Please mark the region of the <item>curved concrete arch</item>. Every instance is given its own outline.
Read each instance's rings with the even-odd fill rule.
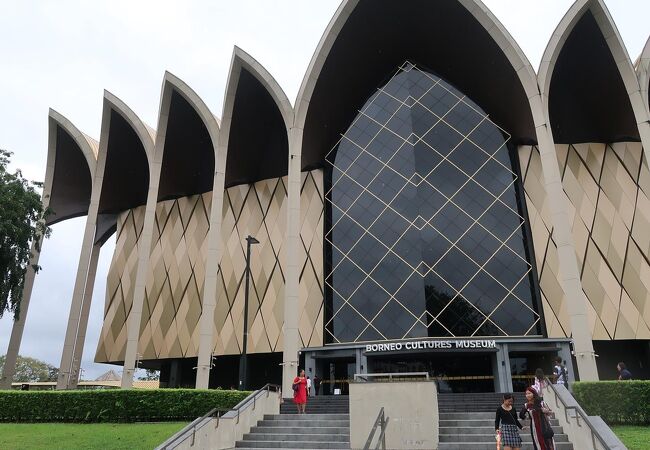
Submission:
[[[505,28],[484,4],[478,0],[457,0],[467,11],[484,29],[492,38],[509,62],[516,74],[531,104],[532,119],[535,127],[543,123],[541,112],[537,106],[535,100],[539,93],[535,71],[518,44]],[[345,0],[340,5],[325,31],[310,62],[300,87],[295,104],[295,127],[304,130],[307,115],[315,88],[326,61],[341,31],[359,3],[359,0]]]
[[[46,218],[46,224],[51,225],[67,219],[87,214],[90,201],[92,184],[96,168],[97,150],[98,142],[83,133],[66,118],[55,110],[50,109],[48,115],[49,130],[48,135],[48,150],[46,171],[42,195],[44,206],[52,206],[51,215]],[[64,172],[63,177],[56,176],[60,172]],[[74,148],[69,148],[71,143]],[[81,162],[79,156],[85,163]],[[76,167],[67,167],[71,165]]]
[[[243,71],[248,72],[262,87],[270,97],[280,115],[285,129],[287,150],[284,159],[289,157],[289,134],[293,121],[293,109],[282,89],[276,81],[262,65],[244,51],[235,46],[233,52],[224,98],[224,102],[217,147],[213,192],[208,239],[205,280],[203,290],[203,306],[200,321],[200,336],[196,384],[196,388],[208,388],[209,376],[212,365],[212,347],[214,331],[214,312],[216,305],[217,269],[223,250],[221,235],[222,210],[224,190],[227,184],[227,169],[229,148],[232,144],[231,135],[234,114],[237,101],[237,92]],[[247,179],[242,182],[257,181],[254,179]],[[274,173],[273,176],[284,176],[280,174]],[[261,166],[267,165],[257,162]]]
[[[48,114],[48,149],[46,171],[41,198],[44,208],[59,204],[65,209],[64,214],[57,215],[55,211],[44,221],[49,225],[74,217],[88,214],[91,197],[91,189],[95,173],[98,142],[79,131],[67,118],[50,108]],[[32,241],[30,261],[25,276],[23,288],[20,315],[15,318],[6,354],[5,362],[0,379],[0,389],[10,389],[16,367],[16,362],[20,347],[36,274],[33,268],[38,264],[43,238]],[[59,132],[63,132],[74,148],[61,149],[60,153],[67,153],[66,158],[59,161],[67,166],[76,156],[74,167],[60,168],[66,173],[60,178],[55,176],[57,169],[57,150],[59,150]],[[71,198],[79,191],[83,191],[75,198]]]
[[[217,145],[220,131],[218,121],[201,98],[182,80],[169,72],[165,72],[163,80],[155,146],[154,157],[161,165],[160,183],[157,201],[211,191],[213,185],[214,166],[216,161]],[[183,147],[182,154],[168,153],[175,147]],[[210,147],[210,156],[206,155],[206,145]]]
[[[650,100],[649,96],[650,92],[650,38],[648,38],[640,56],[635,64],[640,87],[641,95],[650,116]]]
[[[617,68],[628,96],[644,148],[650,145],[650,135],[647,129],[648,116],[647,103],[642,97],[640,85],[624,43],[606,6],[602,0],[577,0],[569,9],[556,28],[551,37],[541,60],[538,77],[543,103],[545,117],[549,121],[549,100],[551,83],[558,59],[568,39],[575,27],[588,11],[592,14],[605,41]]]
[[[232,154],[233,145],[232,134],[233,119],[239,105],[237,97],[239,88],[245,72],[251,76],[263,89],[270,97],[281,117],[285,129],[287,142],[286,143],[288,155],[288,135],[293,122],[293,109],[286,95],[272,75],[257,61],[251,56],[235,45],[233,51],[224,100],[219,148],[224,152],[223,156],[226,162],[226,178],[225,183],[226,187],[244,182],[258,181],[267,177],[262,175],[253,178],[237,176],[231,176],[234,172],[233,168],[240,164],[233,164],[233,156],[245,156]],[[265,174],[269,177],[287,175],[285,169],[276,167]],[[266,164],[259,164],[267,168],[278,162],[276,158]],[[250,173],[247,169],[242,173]],[[279,174],[278,171],[285,173]]]
[[[153,129],[145,124],[133,111],[130,107],[116,96],[108,91],[104,90],[104,103],[109,106],[110,109],[119,113],[127,122],[136,133],[140,140],[148,157],[149,161],[153,161],[154,143],[157,134]],[[105,136],[103,127],[100,139],[100,144]],[[105,133],[108,133],[108,128]]]

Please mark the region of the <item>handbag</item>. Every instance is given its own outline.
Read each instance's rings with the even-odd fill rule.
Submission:
[[[297,393],[299,389],[299,383],[294,383],[292,384],[292,388],[295,394],[296,393]]]
[[[549,420],[546,416],[546,415],[542,413],[542,418],[541,422],[542,432],[544,439],[550,439],[554,437],[554,430],[553,430]]]

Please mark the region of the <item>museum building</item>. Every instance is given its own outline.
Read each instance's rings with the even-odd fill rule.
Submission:
[[[293,105],[262,65],[238,47],[234,50],[220,120],[184,82],[167,72],[164,77],[157,128],[152,129],[112,93],[104,93],[101,136],[96,143],[57,112],[50,110],[48,161],[43,199],[51,211],[49,225],[74,217],[87,216],[62,358],[59,389],[76,387],[99,253],[106,240],[115,234],[116,245],[108,275],[102,329],[94,361],[124,365],[123,387],[130,387],[135,367],[161,369],[161,386],[239,387],[244,370],[248,389],[274,382],[289,388],[298,367],[324,380],[324,393],[345,392],[353,374],[427,372],[438,379],[441,392],[523,391],[539,366],[549,373],[556,355],[566,361],[570,379],[614,379],[616,363],[623,359],[638,378],[650,378],[650,176],[645,149],[650,147],[649,79],[650,43],[634,64],[602,0],[576,0],[559,24],[547,45],[538,73],[496,17],[478,0],[413,1],[347,0],[341,4],[321,38]],[[28,274],[22,318],[15,323],[9,355],[19,345],[35,274]]]

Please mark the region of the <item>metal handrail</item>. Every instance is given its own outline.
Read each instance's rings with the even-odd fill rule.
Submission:
[[[422,377],[426,378],[426,380],[430,380],[430,376],[428,372],[406,372],[402,373],[382,373],[360,374],[354,374],[354,381],[362,380],[367,382],[369,378],[387,378],[391,381],[393,381],[393,378]]]
[[[568,405],[559,394],[556,386],[546,377],[547,387],[551,389],[554,394],[556,407],[559,407],[558,399],[563,406],[566,421],[569,422],[568,410],[572,410],[576,411],[576,416],[572,417],[576,419],[577,427],[583,427],[580,423],[580,418],[581,416],[583,421],[587,426],[591,433],[592,442],[595,448],[596,447],[596,438],[605,449],[609,448],[604,438],[600,434],[598,430],[594,427],[586,413],[579,405]]]
[[[369,450],[371,445],[372,440],[378,427],[381,427],[381,431],[376,445],[374,450],[379,450],[380,446],[382,450],[386,450],[385,435],[389,418],[385,417],[384,411],[384,407],[382,407],[372,428],[365,444],[363,450]]]
[[[281,386],[268,383],[266,385],[252,393],[231,409],[227,409],[213,408],[202,416],[196,419],[189,424],[156,449],[157,450],[171,450],[190,437],[192,439],[190,446],[194,446],[196,432],[202,428],[214,417],[216,420],[215,429],[219,426],[220,418],[232,412],[233,416],[236,412],[236,423],[239,423],[240,412],[252,405],[253,410],[255,410],[256,404],[256,398],[265,392],[267,397],[271,391],[276,392],[281,392]],[[218,415],[214,416],[215,412]],[[224,414],[219,415],[220,412]]]

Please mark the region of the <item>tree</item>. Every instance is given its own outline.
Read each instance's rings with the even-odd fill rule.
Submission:
[[[156,370],[148,369],[146,369],[145,375],[139,377],[139,380],[150,381],[155,381],[159,380],[160,376],[160,372]]]
[[[19,355],[16,362],[16,372],[13,379],[14,382],[35,382],[56,381],[58,376],[59,369],[42,361],[28,357],[23,357]],[[5,354],[0,357],[0,371],[1,373],[5,362]]]
[[[49,237],[50,229],[45,225],[44,218],[46,214],[37,189],[43,184],[24,179],[20,170],[10,173],[7,168],[12,153],[5,150],[0,149],[0,319],[6,311],[14,312],[14,320],[19,318],[25,275],[28,267],[31,254],[30,249],[32,242],[36,242],[36,249],[40,251],[39,245],[41,236]],[[41,268],[34,264],[33,268],[36,272]]]

